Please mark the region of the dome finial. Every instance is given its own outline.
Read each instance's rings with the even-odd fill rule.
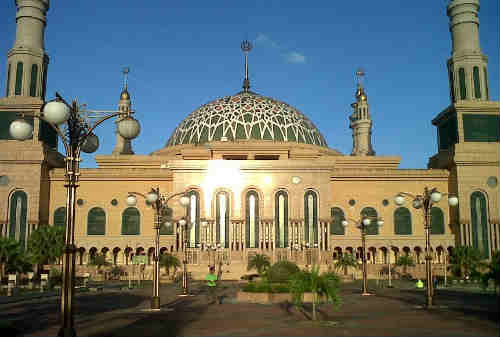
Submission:
[[[243,86],[244,92],[248,92],[250,87],[250,84],[248,74],[248,52],[252,49],[252,45],[248,40],[244,40],[241,44],[241,48],[242,50],[245,54],[245,78],[243,82]]]
[[[367,97],[365,91],[364,92],[363,82],[365,74],[364,70],[362,68],[358,68],[355,73],[355,74],[357,78],[357,88],[355,96],[355,97],[359,102],[359,100],[366,101]]]
[[[122,92],[120,96],[120,99],[125,100],[129,100],[130,98],[130,96],[128,92],[128,75],[130,71],[130,68],[128,67],[124,67],[122,71],[122,72],[124,76],[124,84]]]

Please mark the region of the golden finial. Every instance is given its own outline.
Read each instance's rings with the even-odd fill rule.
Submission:
[[[245,78],[243,82],[243,86],[244,92],[248,92],[250,87],[250,84],[248,74],[248,52],[252,49],[252,45],[248,40],[244,40],[241,44],[241,48],[242,50],[245,54]]]
[[[358,101],[366,101],[367,97],[365,91],[364,92],[363,82],[365,74],[364,70],[362,68],[358,68],[355,73],[355,74],[357,78],[357,88],[355,96]]]
[[[128,75],[130,71],[130,68],[128,67],[124,67],[122,71],[122,72],[124,76],[124,86],[121,94],[120,97],[121,100],[130,100],[130,96],[128,92]]]

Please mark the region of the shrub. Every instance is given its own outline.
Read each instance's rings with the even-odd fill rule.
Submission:
[[[119,279],[123,271],[121,267],[119,266],[114,266],[110,271],[111,277],[114,279]]]
[[[244,275],[239,279],[246,280],[252,281],[255,277],[259,277],[259,274],[245,274],[247,275]]]
[[[283,260],[285,261],[280,261],[272,265],[267,271],[267,276],[268,280],[272,283],[284,283],[288,281],[295,274],[300,271],[299,267],[294,263],[289,261]]]
[[[288,293],[290,290],[288,285],[279,283],[278,284],[274,284],[264,281],[259,281],[257,282],[250,282],[242,287],[242,290],[246,292],[257,293]]]

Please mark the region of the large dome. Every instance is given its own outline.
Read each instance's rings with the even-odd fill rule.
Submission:
[[[193,112],[175,129],[166,145],[171,146],[183,144],[200,144],[213,141],[224,140],[230,141],[237,140],[267,140],[285,142],[294,142],[317,145],[327,147],[325,139],[315,126],[305,115],[286,103],[250,92],[243,91],[235,95],[223,97],[202,106]]]

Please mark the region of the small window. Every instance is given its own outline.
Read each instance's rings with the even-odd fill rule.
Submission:
[[[464,68],[459,68],[459,80],[460,92],[460,96],[461,100],[465,100],[467,95],[466,85],[465,72]]]
[[[223,159],[226,160],[247,160],[247,155],[223,155]]]
[[[22,89],[22,85],[23,79],[22,81],[23,75],[23,64],[22,62],[18,62],[17,65],[16,76],[15,91],[15,95],[21,95]]]
[[[36,97],[37,86],[38,76],[38,66],[35,64],[32,65],[31,74],[30,92],[30,96],[32,97]]]
[[[255,160],[279,160],[280,155],[255,155]]]
[[[481,98],[480,77],[479,74],[479,69],[476,65],[474,68],[473,66],[473,72],[474,90],[476,100]]]
[[[6,96],[9,96],[10,83],[11,73],[11,65],[9,62],[8,68],[7,79]]]

